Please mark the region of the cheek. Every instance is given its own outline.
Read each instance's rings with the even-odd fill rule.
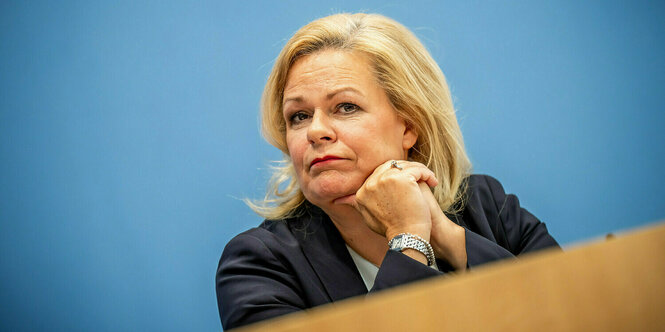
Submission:
[[[306,145],[298,144],[298,140],[294,139],[293,135],[287,135],[287,146],[289,153],[291,159],[293,163],[297,170],[301,169],[302,162]]]

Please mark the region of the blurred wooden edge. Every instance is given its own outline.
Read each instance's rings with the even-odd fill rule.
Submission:
[[[265,331],[422,331],[665,331],[665,222],[651,227],[573,248],[566,251],[550,250],[522,257],[518,260],[504,261],[479,267],[470,272],[448,277],[430,279],[363,297],[358,297],[232,330],[240,332]]]

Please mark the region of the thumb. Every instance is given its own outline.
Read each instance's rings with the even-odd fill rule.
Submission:
[[[427,183],[419,182],[419,186],[422,194],[428,205],[433,222],[439,222],[442,212],[438,203],[432,192],[432,189],[428,187]]]

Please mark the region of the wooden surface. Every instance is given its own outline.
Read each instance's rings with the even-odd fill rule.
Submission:
[[[418,331],[665,331],[665,223],[644,229],[570,249],[565,252],[549,251],[524,257],[519,260],[488,265],[460,275],[431,279],[373,295],[351,299],[249,326],[237,331]]]

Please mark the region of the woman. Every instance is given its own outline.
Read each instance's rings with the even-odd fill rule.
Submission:
[[[284,165],[276,171],[269,194],[263,203],[249,205],[267,219],[260,226],[239,235],[228,243],[221,258],[216,281],[220,315],[224,328],[231,328],[354,296],[456,271],[534,250],[557,245],[543,224],[521,207],[515,196],[505,194],[500,184],[491,177],[472,175],[448,89],[441,70],[415,36],[399,23],[379,15],[361,14],[338,14],[314,21],[300,29],[287,43],[278,57],[265,88],[262,104],[262,131],[269,142],[284,152]]]

